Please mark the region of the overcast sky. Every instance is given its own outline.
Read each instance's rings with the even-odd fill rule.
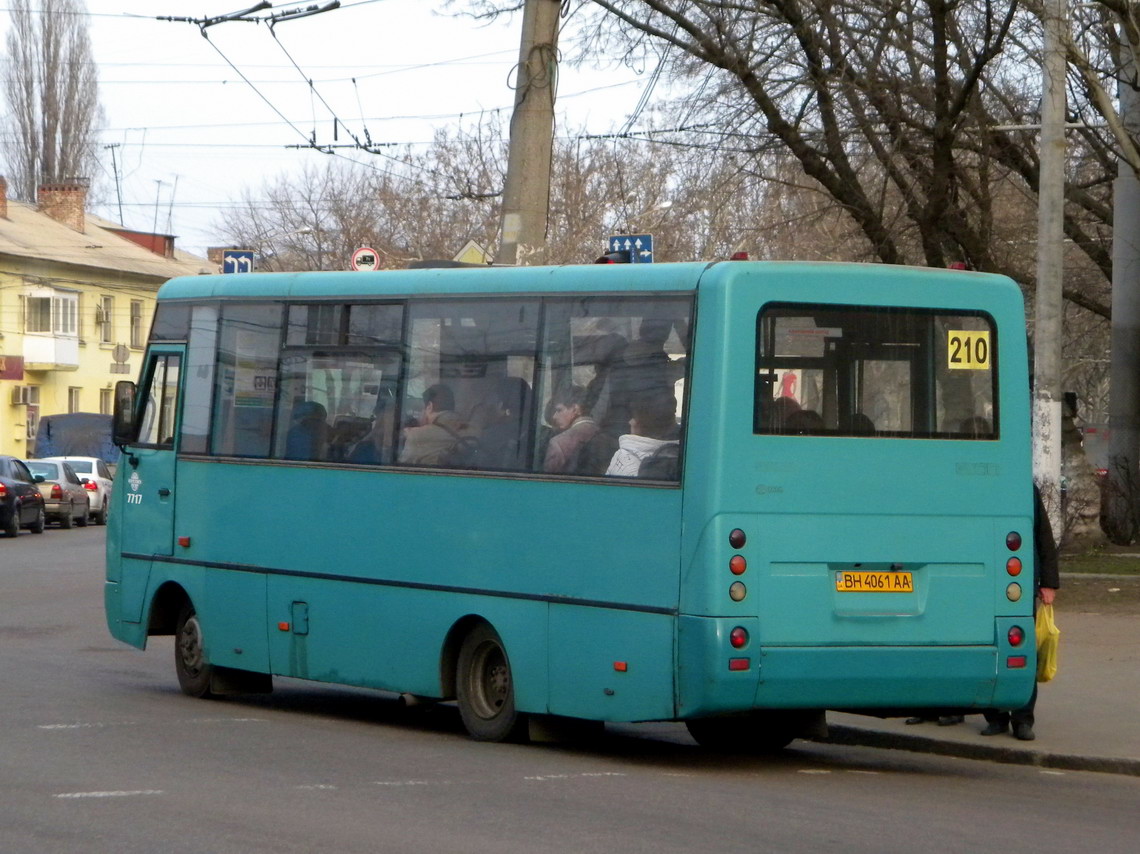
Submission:
[[[118,222],[120,218],[113,171],[117,168],[122,197],[122,220],[127,227],[177,234],[180,247],[199,254],[219,242],[220,211],[236,202],[244,187],[260,188],[264,180],[312,163],[326,163],[328,155],[289,146],[305,146],[315,129],[318,143],[332,143],[332,111],[362,140],[365,127],[373,142],[427,144],[437,128],[477,123],[480,111],[510,110],[512,69],[517,61],[521,15],[490,24],[436,12],[444,3],[427,0],[342,0],[341,9],[276,25],[275,34],[266,25],[229,21],[201,31],[196,24],[156,20],[163,15],[198,19],[238,11],[244,5],[210,0],[87,0],[94,55],[99,68],[101,101],[106,112],[104,166],[95,213]],[[611,64],[595,70],[562,66],[558,100],[559,128],[603,133],[617,128],[636,105],[650,76]],[[345,157],[382,166],[384,158],[343,148]],[[325,3],[308,0],[304,4],[280,2],[258,15]],[[10,15],[0,0],[0,34],[6,35]],[[342,129],[338,142],[352,142]]]

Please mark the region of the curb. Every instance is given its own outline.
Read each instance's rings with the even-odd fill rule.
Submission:
[[[809,739],[818,743],[904,750],[962,758],[1066,770],[1086,771],[1134,776],[1140,776],[1140,760],[1052,753],[1012,747],[945,741],[925,736],[893,733],[840,725],[829,725],[827,737]]]

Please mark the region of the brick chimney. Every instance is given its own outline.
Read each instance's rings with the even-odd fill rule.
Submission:
[[[0,218],[4,219],[8,219],[8,204],[7,193],[8,187],[6,177],[0,174]]]
[[[37,196],[38,209],[55,220],[81,233],[85,233],[85,208],[87,192],[87,184],[79,180],[69,182],[39,185]]]

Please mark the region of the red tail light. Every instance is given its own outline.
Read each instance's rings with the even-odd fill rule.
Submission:
[[[62,489],[59,484],[53,484],[51,491],[51,498],[54,500],[58,500],[63,498],[63,493]]]
[[[730,644],[737,649],[741,649],[747,645],[749,638],[747,630],[739,626],[732,629],[729,634]]]
[[[89,481],[84,484],[84,488],[89,491],[93,492],[97,491],[97,485],[93,482]]]
[[[4,484],[0,483],[0,499],[7,497],[7,488]]]
[[[1019,626],[1014,626],[1009,629],[1008,636],[1007,634],[1010,645],[1016,647],[1021,645],[1024,640],[1024,632]]]

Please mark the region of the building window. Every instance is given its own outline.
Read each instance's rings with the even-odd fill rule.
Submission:
[[[99,340],[101,344],[109,344],[113,343],[114,326],[113,322],[114,298],[110,296],[101,296],[96,309],[96,323],[98,328]]]
[[[133,348],[139,348],[143,347],[142,321],[142,302],[138,300],[132,300],[130,304],[130,346]]]
[[[81,410],[80,402],[81,398],[81,387],[69,387],[68,392],[68,412],[71,413],[80,412]]]
[[[54,296],[30,295],[26,297],[25,309],[26,319],[25,328],[28,333],[43,333],[72,336],[78,336],[78,293],[55,292]]]
[[[100,414],[112,414],[112,389],[103,388],[99,390],[99,410]]]

